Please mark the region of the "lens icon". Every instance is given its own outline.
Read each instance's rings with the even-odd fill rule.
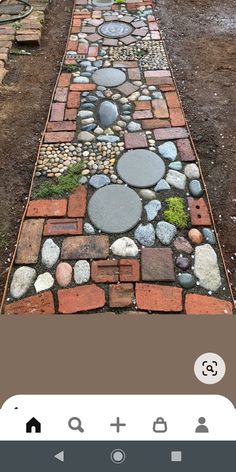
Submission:
[[[112,451],[110,455],[111,461],[116,464],[120,464],[124,462],[126,458],[126,455],[124,451],[120,449],[116,449]]]

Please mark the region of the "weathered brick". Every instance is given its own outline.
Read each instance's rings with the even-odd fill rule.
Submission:
[[[169,85],[173,86],[174,85],[173,81],[171,77],[160,77],[157,76],[153,77],[146,77],[146,81],[147,85]]]
[[[77,91],[81,92],[86,91],[92,91],[96,90],[96,84],[71,84],[70,86],[70,90],[73,91]]]
[[[157,26],[156,22],[151,22],[149,25],[150,32],[151,31],[158,31],[158,24]]]
[[[109,303],[110,307],[127,307],[132,305],[134,300],[134,288],[133,284],[129,283],[121,283],[123,284],[111,285],[109,287]]]
[[[161,36],[159,32],[157,31],[151,31],[151,39],[154,40],[160,40],[161,38]]]
[[[66,109],[65,111],[64,120],[70,120],[68,121],[75,120],[76,120],[78,111],[77,109],[70,108],[72,109]]]
[[[62,260],[71,259],[106,259],[109,255],[109,240],[108,236],[99,236],[77,236],[65,238],[62,244],[62,251],[61,256]]]
[[[44,138],[44,143],[60,143],[71,142],[74,140],[75,134],[74,132],[67,131],[63,131],[59,132],[46,132]]]
[[[193,226],[210,226],[211,224],[211,218],[206,204],[204,199],[203,198],[195,199],[191,197],[188,198],[188,203],[190,210],[191,222]]]
[[[24,44],[35,44],[40,45],[41,37],[41,32],[34,33],[36,34],[18,34],[16,35],[16,39],[17,43]]]
[[[77,52],[78,50],[78,54],[85,55],[87,54],[89,46],[87,43],[79,43],[78,49]]]
[[[136,302],[139,309],[151,311],[162,312],[182,312],[182,289],[177,287],[170,286],[158,285],[147,284],[138,283],[136,286]]]
[[[57,235],[81,235],[83,231],[83,220],[79,218],[68,218],[62,219],[56,218],[58,219],[48,219],[44,227],[44,231],[43,232],[44,236]]]
[[[37,262],[40,249],[41,242],[42,236],[43,231],[44,219],[30,219],[24,221],[17,248],[15,263],[18,264],[33,264]]]
[[[96,45],[92,46],[90,46],[88,52],[88,57],[97,57],[98,55],[98,46]]]
[[[67,46],[67,51],[71,51],[76,52],[77,50],[78,45],[78,41],[74,40],[69,40]]]
[[[139,260],[133,259],[120,259],[119,262],[119,278],[120,282],[136,282],[140,280],[140,264]]]
[[[146,120],[142,120],[142,127],[144,130],[162,128],[169,128],[170,126],[170,122],[167,120],[163,120],[156,118],[152,119]]]
[[[140,69],[138,68],[129,68],[128,71],[128,75],[130,80],[132,80],[139,81],[141,77]]]
[[[195,161],[196,159],[189,139],[179,139],[177,142],[177,147],[180,154],[180,157],[181,161],[188,162]]]
[[[176,108],[174,109],[170,109],[170,116],[171,124],[174,128],[175,125],[176,127],[181,126],[185,126],[185,119],[182,111],[180,108]]]
[[[171,109],[180,108],[180,102],[178,96],[176,92],[167,92],[165,95],[168,106]]]
[[[89,285],[79,286],[78,287],[58,290],[59,313],[66,314],[77,313],[96,309],[101,308],[105,305],[105,293],[102,288],[98,287],[94,284]]]
[[[68,216],[71,217],[84,217],[86,212],[87,198],[87,189],[86,187],[81,185],[81,186],[71,193],[69,198],[68,207]]]
[[[47,129],[48,132],[53,131],[69,131],[76,130],[76,122],[68,121],[63,121],[61,122],[48,122]]]
[[[67,108],[79,108],[80,102],[80,93],[78,92],[70,91],[68,97],[67,104]]]
[[[63,199],[59,199],[61,200],[31,200],[28,207],[27,212],[27,217],[61,217],[66,216],[67,206],[67,200]]]
[[[172,249],[168,248],[143,248],[141,254],[142,280],[145,281],[174,281],[175,279],[174,266]]]
[[[151,101],[136,101],[134,102],[135,106],[135,110],[147,110],[151,109]]]
[[[23,315],[28,315],[26,314],[35,315],[48,315],[55,314],[55,310],[53,296],[50,290],[36,295],[31,296],[10,304],[6,304],[4,308],[4,314]]]
[[[135,111],[133,115],[133,119],[135,120],[138,119],[136,120],[148,119],[153,118],[153,114],[150,109],[146,110],[143,110]]]
[[[154,116],[156,118],[169,118],[169,114],[165,99],[154,99],[156,100],[152,100],[152,104]]]
[[[57,102],[66,102],[67,100],[68,88],[66,87],[58,87],[56,90],[54,100]]]
[[[114,61],[113,66],[115,68],[138,68],[138,62],[136,61]]]
[[[50,121],[63,121],[64,116],[65,104],[66,103],[53,103],[51,109]]]
[[[67,73],[63,72],[60,76],[58,82],[58,87],[69,87],[72,74],[71,73]]]
[[[155,129],[154,131],[154,135],[156,140],[172,140],[184,138],[188,137],[188,133],[186,129],[184,128],[177,127],[173,127],[171,128]]]
[[[91,277],[94,282],[99,283],[105,283],[118,282],[119,280],[119,275],[118,260],[103,260],[101,261],[93,261],[91,267]]]
[[[155,77],[171,77],[171,72],[168,70],[156,70],[152,71],[145,71],[144,74],[146,78]]]
[[[141,132],[136,132],[134,133],[126,133],[124,136],[126,150],[127,149],[145,148],[149,146],[148,145],[145,133]]]
[[[185,300],[185,308],[186,314],[193,315],[233,315],[233,307],[231,302],[213,297],[212,296],[193,294],[187,294]]]

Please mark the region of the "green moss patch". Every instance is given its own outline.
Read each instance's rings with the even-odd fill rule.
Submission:
[[[185,210],[184,201],[182,198],[178,197],[171,197],[167,199],[166,198],[167,207],[165,211],[164,212],[164,219],[168,222],[173,224],[177,227],[181,229],[187,228],[189,220],[189,216],[187,212]]]
[[[77,187],[79,186],[80,181],[81,177],[81,173],[84,167],[84,166],[81,162],[74,165],[70,166],[67,170],[66,174],[52,180],[47,180],[38,187],[34,193],[34,198],[44,198],[48,197],[61,196],[66,193],[71,192]]]

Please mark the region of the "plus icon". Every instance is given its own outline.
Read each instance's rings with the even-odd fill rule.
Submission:
[[[116,427],[116,432],[118,433],[120,432],[120,428],[123,427],[127,426],[126,425],[125,423],[121,423],[120,420],[119,416],[118,418],[117,416],[116,421],[115,423],[111,423],[110,426],[112,427]]]

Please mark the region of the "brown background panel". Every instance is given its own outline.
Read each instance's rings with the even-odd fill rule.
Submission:
[[[236,403],[236,345],[235,341],[236,327],[236,318],[221,316],[196,317],[161,315],[127,314],[122,315],[106,314],[97,315],[36,317],[26,316],[1,316],[0,321],[0,401],[3,402],[8,397],[15,394],[25,394],[122,393],[198,394],[218,393],[226,396]],[[216,352],[224,358],[227,368],[226,376],[219,384],[208,386],[200,383],[194,376],[193,367],[195,359],[204,352]]]

